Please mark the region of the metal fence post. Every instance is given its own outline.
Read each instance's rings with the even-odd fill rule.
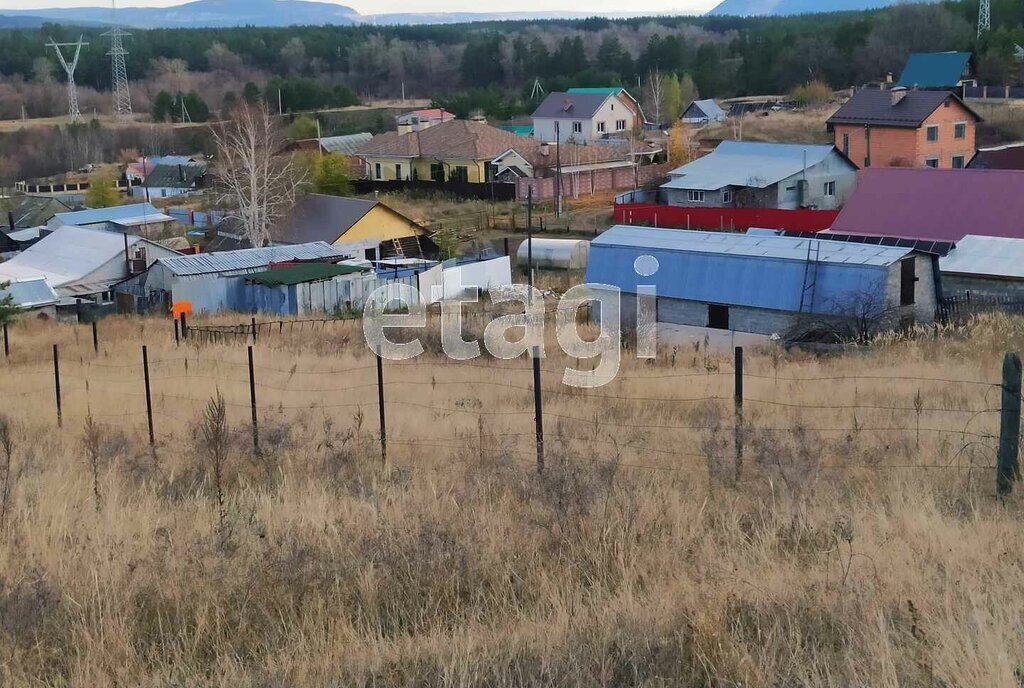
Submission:
[[[150,375],[148,355],[148,349],[146,345],[142,345],[142,350],[146,405],[147,414],[149,443],[151,447],[155,445],[155,435],[154,430]]]
[[[258,456],[260,452],[259,443],[258,420],[253,354],[253,348],[250,344],[248,347],[248,363],[251,411],[252,431],[254,451]]]
[[[180,315],[180,323],[181,335],[182,339],[187,341],[188,337],[188,331],[187,324],[186,315],[183,311]]]
[[[1008,495],[1012,492],[1015,482],[1020,478],[1019,461],[1019,452],[1021,413],[1022,364],[1018,353],[1006,353],[1003,361],[1000,436],[997,460],[997,490],[1000,495]]]
[[[743,439],[743,425],[744,421],[743,412],[743,347],[737,346],[734,353],[734,407],[735,411],[734,426],[735,464],[735,477],[738,482],[740,476],[744,452]]]
[[[98,336],[98,326],[96,320],[93,320],[91,324],[93,344],[94,346],[94,353],[98,353],[99,349]]]
[[[379,352],[375,350],[378,394],[380,436],[382,463],[385,467],[387,464],[387,443],[386,424],[385,403],[383,369],[383,360]]]
[[[59,357],[58,344],[53,344],[53,362],[54,370],[55,392],[55,396],[58,428],[62,428],[62,404],[60,378]]]
[[[174,331],[175,341],[176,345],[180,345],[179,322],[177,319],[174,319]]]
[[[251,317],[251,331],[252,341],[254,345],[257,340],[257,325],[255,317]]]
[[[9,337],[8,324],[4,322],[3,327],[3,333],[4,347],[5,357],[9,359],[10,353],[10,342]]]

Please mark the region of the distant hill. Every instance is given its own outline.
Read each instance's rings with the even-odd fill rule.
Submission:
[[[337,4],[307,0],[196,0],[182,5],[160,8],[121,7],[118,11],[118,21],[123,25],[140,28],[176,28],[254,26],[320,25],[327,24],[348,25],[365,23],[365,19],[352,8]],[[73,23],[110,23],[112,18],[111,7],[81,7],[73,8],[34,9],[25,11],[5,10],[7,16],[14,19],[30,16],[52,22]]]
[[[875,9],[905,3],[907,0],[724,0],[707,14],[714,16],[781,16],[816,13]],[[914,0],[919,3],[938,2],[942,0]]]
[[[334,3],[309,0],[196,0],[181,5],[159,8],[121,7],[118,11],[118,22],[128,27],[141,28],[222,28],[242,26],[277,27],[299,25],[365,25],[442,24],[510,20],[553,19],[579,19],[590,17],[593,13],[569,11],[507,12],[398,13],[374,15],[362,15],[352,8]],[[24,10],[5,10],[0,19],[0,28],[26,28],[37,27],[46,22],[82,25],[111,24],[112,16],[110,7],[79,7]],[[634,17],[636,13],[615,13],[607,16]]]

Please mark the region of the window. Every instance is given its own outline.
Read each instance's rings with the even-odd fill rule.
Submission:
[[[824,196],[829,197],[834,197],[836,194],[836,181],[829,181],[824,183]]]
[[[910,257],[901,261],[901,279],[900,306],[907,306],[915,304],[915,286],[917,281],[916,272],[916,263],[914,258]]]
[[[705,203],[705,191],[690,190],[686,193],[688,193],[688,201],[694,203]]]
[[[572,121],[572,129],[573,133],[582,133],[582,121]]]
[[[729,329],[729,307],[724,305],[708,304],[707,327],[715,329],[721,329],[725,330]]]
[[[938,141],[939,135],[939,129],[938,125],[928,125],[926,132],[926,137],[928,142],[934,142]]]
[[[934,168],[938,168],[939,164],[938,158],[927,158],[925,164],[929,167]]]
[[[614,103],[611,103],[610,106],[610,110],[613,111],[614,111]]]
[[[628,122],[624,119],[620,119],[622,120],[617,120],[616,125],[616,131],[624,131],[626,128]]]
[[[844,154],[848,156],[849,154],[850,139],[849,134],[843,134],[842,143],[842,150]]]
[[[954,138],[959,139],[966,139],[967,122],[959,122],[954,125]]]
[[[732,203],[734,199],[734,195],[732,191],[725,191],[722,196],[722,200],[723,204],[728,204]]]
[[[597,131],[600,133],[605,133],[606,131],[606,123],[604,122],[601,122],[597,123]]]
[[[430,173],[432,181],[439,182],[443,182],[445,178],[444,164],[440,162],[431,163]]]
[[[377,180],[381,180],[383,178],[382,175],[382,171],[381,164],[379,163],[375,163],[375,175],[374,175]]]
[[[963,169],[965,159],[963,155],[952,156],[952,161],[951,161],[953,169]]]
[[[456,166],[451,169],[449,176],[449,181],[455,182],[468,183],[468,167],[464,166]]]
[[[401,180],[402,178],[402,168],[401,164],[396,164],[395,167],[395,179],[397,180]]]

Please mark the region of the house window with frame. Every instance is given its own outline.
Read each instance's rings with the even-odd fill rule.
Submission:
[[[953,169],[963,169],[965,165],[965,157],[962,155],[955,155],[957,156],[952,156],[951,165]]]
[[[572,131],[575,135],[577,133],[582,133],[582,121],[572,121]]]
[[[938,168],[939,164],[938,158],[928,158],[925,162],[926,166],[933,168]]]
[[[398,180],[402,180],[402,165],[400,164],[395,164],[395,179]]]
[[[616,131],[624,131],[627,127],[627,120],[623,119],[616,121]]]
[[[449,176],[449,181],[453,182],[468,183],[468,167],[464,166],[455,166],[451,168]]]
[[[844,155],[849,156],[850,142],[850,137],[848,133],[844,133],[842,139],[842,150]]]
[[[954,125],[954,139],[966,139],[967,124],[966,122],[959,122]]]
[[[836,194],[836,181],[829,181],[824,183],[824,197],[834,197]]]
[[[597,125],[597,131],[600,133],[605,133],[606,131],[606,123],[604,122],[598,122]]]
[[[926,138],[928,142],[937,142],[939,138],[939,125],[929,125],[926,130]]]
[[[377,180],[382,180],[382,167],[380,163],[375,163],[375,168],[374,166],[375,173],[374,175]]]
[[[689,202],[694,203],[705,203],[705,192],[701,190],[688,190],[687,194]]]
[[[734,199],[734,195],[732,191],[724,191],[722,195],[722,201],[725,206],[732,203]]]

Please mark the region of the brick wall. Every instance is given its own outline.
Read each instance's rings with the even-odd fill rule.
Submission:
[[[598,193],[630,189],[660,182],[674,166],[666,164],[642,166],[638,168],[622,168],[595,170],[571,174],[562,173],[562,192],[563,198],[592,195]],[[534,201],[554,200],[555,194],[555,177],[535,179],[527,178],[516,179],[517,197],[521,202],[527,199],[528,189],[532,188]]]
[[[922,127],[917,129],[888,127],[870,127],[871,166],[882,167],[905,166],[924,166],[929,158],[937,158],[939,168],[952,168],[952,158],[957,155],[962,156],[965,167],[975,152],[975,121],[965,108],[950,98],[948,107],[941,106],[935,110]],[[840,150],[844,150],[844,136],[848,137],[848,157],[859,167],[865,167],[868,146],[867,135],[864,125],[834,125],[835,144]],[[966,135],[963,139],[955,139],[954,126],[957,122],[967,122]],[[939,126],[938,141],[932,142],[927,141],[927,129],[930,124]]]

